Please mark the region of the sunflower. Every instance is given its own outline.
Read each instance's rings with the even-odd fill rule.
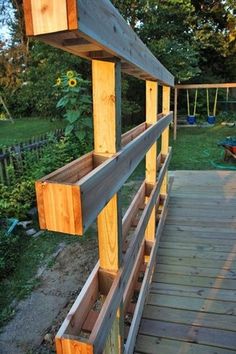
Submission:
[[[57,78],[56,82],[56,86],[60,86],[61,84],[61,78],[59,78],[61,77]]]
[[[70,71],[67,71],[66,75],[68,79],[70,79],[74,77],[75,76],[73,71],[72,70],[68,70]]]
[[[75,87],[77,84],[77,80],[75,78],[71,78],[68,82],[68,85],[71,87]]]

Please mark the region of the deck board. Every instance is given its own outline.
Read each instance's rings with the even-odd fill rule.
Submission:
[[[174,174],[174,182],[171,194],[168,214],[158,250],[156,266],[145,305],[136,342],[135,353],[158,354],[231,354],[236,352],[236,173],[227,171],[179,171]]]

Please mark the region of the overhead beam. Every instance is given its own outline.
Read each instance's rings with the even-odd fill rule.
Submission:
[[[214,83],[212,84],[180,84],[175,86],[175,88],[180,89],[199,89],[216,88],[236,88],[236,83]]]
[[[24,0],[24,10],[27,36],[35,36],[39,39],[56,47],[91,60],[91,56],[89,51],[84,51],[88,44],[98,46],[112,57],[119,58],[124,63],[129,64],[133,72],[129,70],[128,74],[138,77],[142,79],[141,75],[167,86],[174,86],[174,77],[156,58],[126,22],[109,0],[77,0],[62,0],[59,7],[57,0]],[[86,47],[83,45],[73,45],[79,38],[87,40]]]

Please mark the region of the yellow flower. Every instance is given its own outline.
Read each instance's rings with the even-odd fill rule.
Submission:
[[[56,86],[60,86],[61,84],[61,78],[57,78],[56,82]]]
[[[77,84],[77,80],[73,78],[72,80],[72,78],[68,81],[68,85],[71,87],[75,87]]]
[[[66,74],[68,79],[70,79],[74,77],[74,72],[71,70],[66,72],[68,73]]]

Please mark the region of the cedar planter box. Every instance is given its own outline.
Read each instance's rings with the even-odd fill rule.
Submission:
[[[98,166],[97,159],[92,152],[91,152],[55,171],[36,182],[36,193],[39,217],[40,228],[58,232],[66,233],[76,235],[82,235],[84,232],[81,202],[81,194],[80,187],[77,183],[90,172]]]

